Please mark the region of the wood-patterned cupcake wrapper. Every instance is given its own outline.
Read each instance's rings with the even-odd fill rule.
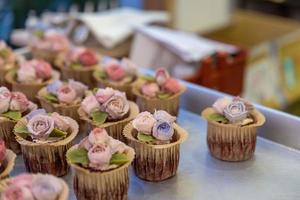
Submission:
[[[208,121],[207,130],[207,144],[211,154],[215,157],[221,160],[228,161],[242,161],[250,159],[254,155],[256,144],[257,131],[257,127],[258,127],[264,124],[265,120],[264,116],[259,112],[255,110],[252,114],[256,122],[252,124],[241,127],[235,125],[227,124],[223,124],[212,121]],[[212,108],[207,108],[202,112],[202,116],[207,120],[209,115],[215,112]]]
[[[38,99],[36,97],[40,89],[51,83],[51,82],[60,78],[60,73],[54,70],[53,71],[52,79],[49,80],[42,83],[32,84],[25,84],[19,83],[15,80],[14,73],[13,71],[8,72],[5,78],[8,84],[10,84],[12,91],[19,91],[25,94],[28,99],[36,103],[38,102]]]
[[[43,108],[48,112],[56,112],[64,116],[67,116],[79,122],[80,119],[77,110],[79,109],[80,105],[80,103],[79,103],[75,105],[67,105],[55,104],[48,101],[42,96],[47,93],[46,88],[47,87],[43,87],[38,93],[37,97],[39,100],[42,108]]]
[[[0,138],[3,139],[7,148],[12,150],[13,151],[17,154],[18,154],[22,151],[21,150],[19,143],[16,141],[15,136],[13,132],[14,127],[16,123],[16,122],[13,121],[8,119],[1,119],[0,122]]]
[[[135,159],[133,163],[134,170],[136,175],[140,178],[149,181],[161,181],[172,177],[176,174],[179,162],[180,154],[180,144],[187,138],[187,134],[185,130],[180,127],[176,124],[174,124],[175,133],[177,138],[176,141],[169,144],[161,145],[152,145],[143,143],[139,141],[134,137],[133,133],[135,130],[130,122],[124,129],[123,133],[127,140],[129,146],[130,146],[135,150],[136,154]]]
[[[94,200],[98,199],[105,200],[126,200],[128,195],[129,179],[128,172],[128,168],[130,164],[134,158],[134,151],[130,148],[128,154],[129,158],[129,162],[115,169],[105,172],[92,172],[75,164],[68,162],[74,170],[74,176],[73,183],[74,191],[78,200]],[[74,145],[69,151],[73,149],[78,148],[78,145]]]
[[[69,188],[65,181],[61,180],[63,179],[58,179],[60,180],[63,187],[62,192],[61,192],[56,200],[68,200],[69,198]],[[5,179],[1,181],[0,182],[0,194],[5,191],[5,190],[8,186],[10,179],[8,178],[6,179]],[[35,174],[32,176],[43,175],[41,174]]]
[[[93,72],[96,67],[90,67],[79,70],[76,70],[70,69],[67,67],[61,67],[62,79],[66,81],[69,79],[73,79],[77,81],[79,81],[85,84],[90,88],[94,88],[96,84],[95,83],[93,76]]]
[[[59,52],[52,51],[48,50],[40,49],[35,47],[31,47],[31,51],[32,57],[38,59],[42,59],[52,64],[53,64],[56,58],[59,53]]]
[[[7,148],[5,158],[1,166],[0,167],[0,180],[5,179],[3,178],[8,178],[11,171],[12,171],[15,164],[16,154],[12,151],[8,149]]]
[[[0,71],[0,85],[3,86],[7,86],[7,84],[5,80],[5,77],[7,73],[9,70],[10,69],[5,69],[1,68]]]
[[[137,103],[139,107],[141,112],[146,111],[150,111],[148,112],[154,113],[155,110],[164,110],[168,112],[170,114],[174,116],[177,116],[178,114],[180,101],[180,97],[184,92],[186,89],[183,85],[183,89],[178,93],[166,99],[151,98],[147,97],[146,96],[141,94],[139,90],[140,86],[138,83],[134,88],[133,86],[133,94],[136,95],[136,103]]]
[[[66,160],[65,155],[67,151],[72,145],[74,139],[78,133],[78,125],[76,121],[68,117],[66,117],[71,127],[72,132],[68,137],[60,141],[46,144],[39,144],[26,140],[21,137],[16,133],[16,138],[21,146],[24,161],[27,171],[34,173],[47,173],[52,174],[56,176],[61,176],[65,175],[68,171],[68,165]],[[26,123],[24,119],[23,119],[16,124],[16,127],[20,126]]]
[[[78,111],[80,118],[86,123],[82,126],[85,127],[85,131],[86,135],[94,128],[96,127],[105,128],[110,136],[114,138],[123,142],[125,142],[125,139],[122,133],[123,130],[126,125],[138,115],[139,111],[139,109],[137,105],[133,102],[129,101],[130,108],[130,112],[128,117],[119,121],[113,122],[107,122],[101,125],[97,125],[93,123],[93,122],[89,117],[82,109],[83,108],[79,108]]]

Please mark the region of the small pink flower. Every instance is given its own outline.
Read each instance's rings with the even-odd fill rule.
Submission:
[[[36,115],[30,119],[27,125],[27,128],[30,133],[31,137],[35,139],[35,138],[39,139],[43,139],[47,138],[54,128],[54,120],[52,117],[45,115]]]
[[[79,56],[79,58],[78,58],[80,63],[85,66],[89,66],[96,65],[98,62],[98,58],[96,54],[91,50],[89,49],[84,49],[86,50],[82,52]]]
[[[4,200],[35,200],[35,199],[29,187],[23,187],[12,185],[5,190],[1,196],[1,199]]]
[[[100,143],[106,143],[109,139],[109,137],[106,130],[103,128],[94,128],[90,133],[88,136],[88,140],[91,144]]]
[[[156,70],[156,75],[155,73],[156,82],[159,84],[157,85],[163,86],[170,77],[170,76],[167,70],[163,68],[160,68]]]
[[[102,88],[98,89],[96,95],[95,95],[98,102],[102,104],[104,103],[113,96],[115,92],[112,88],[110,88],[100,89]]]
[[[180,92],[180,91],[182,88],[178,81],[176,79],[172,78],[168,79],[165,83],[164,82],[163,89],[166,91],[174,94]]]
[[[111,150],[109,146],[104,144],[95,144],[88,152],[88,156],[90,163],[89,162],[89,167],[94,168],[92,169],[100,170],[108,166],[110,162],[112,155],[112,154]]]
[[[66,131],[69,129],[70,125],[68,121],[67,121],[65,117],[55,112],[51,114],[51,116],[54,120],[55,127],[59,129],[59,130]]]
[[[60,102],[69,104],[73,102],[76,98],[76,91],[71,87],[69,86],[71,85],[62,85],[57,91],[57,95],[58,99]]]
[[[86,97],[85,97],[81,103],[81,107],[87,114],[92,115],[90,114],[96,111],[99,111],[100,109],[100,105],[95,96],[94,95],[90,95]]]
[[[108,63],[107,64],[105,68],[105,70],[109,78],[110,79],[114,81],[118,81],[123,79],[124,78],[126,74],[124,69],[120,63],[115,61],[112,61]]]
[[[219,114],[223,114],[224,109],[228,106],[226,105],[229,105],[232,101],[231,99],[227,97],[222,97],[224,98],[220,98],[216,100],[212,106]]]
[[[115,94],[107,101],[102,105],[103,110],[107,113],[108,113],[110,119],[120,119],[126,115],[129,111],[129,103],[124,92],[115,91]]]
[[[47,62],[43,60],[38,60],[34,59],[34,60],[29,61],[32,65],[34,68],[36,72],[36,76],[39,78],[43,79],[44,80],[51,78],[52,74],[52,69],[51,65]]]
[[[26,96],[23,93],[19,92],[11,92],[12,96],[10,104],[10,110],[14,111],[18,111],[23,112],[27,110],[29,106],[30,103]]]
[[[1,163],[4,161],[6,153],[6,149],[5,144],[3,140],[0,140],[0,166],[1,168]]]
[[[92,148],[93,144],[89,142],[89,141],[88,137],[86,137],[82,139],[79,144],[79,147],[85,148],[87,151],[91,148]]]
[[[155,83],[147,83],[143,85],[141,89],[142,94],[143,94],[150,97],[155,97],[157,92],[159,92],[159,86]]]
[[[1,88],[0,86],[0,113],[3,113],[8,111],[10,105],[11,97],[12,96],[11,93],[6,87],[2,86]]]
[[[132,122],[133,127],[138,131],[143,133],[146,134],[151,135],[152,129],[156,120],[150,112],[146,111],[139,113],[136,117]]]

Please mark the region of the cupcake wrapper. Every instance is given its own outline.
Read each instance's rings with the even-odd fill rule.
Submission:
[[[207,144],[211,154],[216,158],[226,161],[242,161],[250,159],[254,154],[256,145],[257,127],[262,125],[266,121],[263,115],[257,111],[254,111],[253,114],[256,120],[256,124],[247,125],[243,127],[232,125],[228,125],[210,121],[208,121],[207,132]],[[209,115],[215,111],[211,108],[207,108],[202,112],[202,116],[207,119]]]
[[[44,49],[40,49],[35,47],[31,47],[31,51],[32,57],[38,59],[42,59],[48,62],[53,63],[54,63],[55,60],[58,53],[58,52],[46,50]]]
[[[13,133],[14,125],[15,127],[16,122],[15,122],[11,120],[5,119],[1,119],[0,122],[0,138],[3,139],[7,148],[12,150],[13,151],[17,154],[19,154],[21,151],[19,143],[16,141],[15,136]]]
[[[9,177],[10,172],[12,171],[15,164],[16,154],[12,151],[8,149],[7,148],[5,158],[2,164],[2,166],[0,166],[0,180],[4,179]]]
[[[61,179],[59,179],[61,182],[63,186],[62,192],[60,194],[57,199],[58,200],[68,200],[69,198],[69,190],[68,186],[65,181],[64,181]],[[10,179],[9,178],[2,180],[0,183],[0,193],[4,191],[5,191],[5,190],[8,186]],[[34,174],[33,176],[42,175],[40,174]]]
[[[43,108],[48,112],[56,112],[64,116],[67,116],[79,122],[80,119],[77,110],[79,109],[80,105],[80,103],[76,105],[67,106],[67,105],[54,104],[50,102],[43,98],[43,94],[47,93],[46,92],[46,88],[42,88],[38,93],[37,97],[39,100],[42,108]]]
[[[95,68],[96,67],[90,67],[87,69],[80,70],[76,70],[70,69],[66,67],[60,67],[62,74],[62,79],[66,81],[69,79],[73,79],[77,81],[79,81],[85,84],[90,88],[94,88],[96,84],[95,84],[93,76],[93,72]]]
[[[179,162],[180,154],[180,144],[187,138],[187,134],[185,130],[180,127],[176,124],[174,124],[175,133],[177,137],[177,141],[169,144],[161,145],[151,145],[143,143],[137,140],[133,135],[135,130],[130,122],[124,129],[123,133],[127,140],[129,145],[134,149],[136,154],[135,159],[133,163],[133,167],[136,175],[140,178],[149,181],[161,181],[172,177],[176,174]]]
[[[93,122],[85,112],[80,108],[78,109],[78,113],[80,117],[84,123],[83,127],[84,127],[86,135],[94,128],[97,127],[105,128],[109,135],[114,138],[123,142],[125,142],[125,139],[122,133],[123,130],[126,125],[127,124],[139,113],[139,109],[137,105],[133,102],[129,101],[130,107],[130,111],[129,116],[124,119],[114,122],[107,122],[101,125],[97,125],[93,123]]]
[[[129,155],[131,161],[115,169],[105,172],[92,172],[87,169],[81,167],[73,164],[69,162],[69,163],[74,171],[74,176],[73,183],[74,191],[78,200],[94,200],[98,199],[105,200],[123,200],[127,199],[129,183],[128,168],[130,164],[134,158],[134,152],[131,148]],[[78,145],[76,145],[69,150],[71,150],[78,147]]]
[[[71,126],[72,133],[66,138],[57,142],[46,144],[39,144],[35,143],[25,140],[16,133],[16,138],[21,146],[22,153],[24,161],[27,171],[34,173],[45,173],[52,174],[56,176],[62,176],[68,173],[68,165],[66,160],[65,155],[67,151],[72,145],[74,139],[78,133],[78,125],[76,121],[70,118],[67,118]],[[25,122],[24,118],[16,124],[16,127],[23,125]]]
[[[49,80],[45,82],[37,84],[23,84],[16,82],[14,77],[14,73],[13,71],[9,71],[5,77],[5,78],[8,84],[10,84],[12,91],[19,91],[25,94],[28,99],[36,103],[38,102],[38,98],[37,100],[36,96],[39,90],[47,85],[52,82],[52,81],[60,78],[60,76],[59,72],[55,71],[53,71],[52,79]]]
[[[135,96],[136,94],[136,103],[137,103],[139,107],[141,112],[146,111],[150,111],[148,112],[154,113],[155,110],[164,110],[168,112],[170,114],[174,116],[176,116],[178,115],[180,99],[181,93],[182,95],[185,90],[185,88],[182,89],[181,92],[178,93],[174,95],[169,98],[165,99],[151,98],[149,98],[141,94],[138,88],[140,88],[141,87],[137,86],[133,88],[133,92]]]
[[[2,86],[6,86],[7,84],[5,80],[5,77],[7,73],[9,70],[7,69],[2,69],[1,67],[0,72],[0,85]]]
[[[135,82],[133,82],[129,84],[120,84],[112,83],[107,80],[104,80],[99,78],[94,75],[94,79],[96,80],[97,84],[98,87],[103,88],[109,87],[126,93],[127,99],[134,101],[135,101],[136,98],[132,91],[132,89],[135,84]]]

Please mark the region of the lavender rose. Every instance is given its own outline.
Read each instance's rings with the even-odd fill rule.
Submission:
[[[73,88],[75,91],[77,96],[81,98],[84,97],[85,91],[88,90],[88,87],[82,83],[77,81],[75,81],[71,79],[69,79],[68,82],[69,86]]]
[[[159,110],[155,111],[154,115],[153,115],[155,119],[159,121],[159,120],[166,121],[170,123],[171,123],[175,122],[176,118],[165,111],[163,110]]]
[[[36,200],[56,200],[58,196],[61,192],[63,188],[62,184],[57,178],[50,175],[43,175],[34,177],[32,185],[32,192]]]
[[[172,124],[166,121],[157,121],[154,125],[153,127],[152,134],[155,138],[159,140],[163,140],[166,141],[171,139],[174,133],[174,128],[173,130]]]
[[[58,98],[60,102],[69,104],[73,102],[76,98],[76,92],[73,88],[68,85],[63,85],[58,89],[57,94],[57,98]]]
[[[232,102],[230,98],[226,97],[221,98],[217,99],[213,105],[212,106],[219,114],[223,114],[224,109]]]
[[[114,95],[115,92],[116,91],[111,88],[106,88],[104,89],[98,89],[97,93],[96,94],[96,98],[98,102],[102,104],[103,103],[104,103]]]
[[[50,84],[47,86],[47,92],[48,92],[56,96],[57,94],[58,89],[62,86],[63,83],[59,80],[56,80],[54,81]]]
[[[36,115],[30,119],[27,125],[27,128],[30,133],[31,137],[34,139],[43,139],[47,138],[54,128],[54,120],[52,117],[45,115]]]
[[[39,115],[47,115],[46,110],[44,109],[37,109],[30,112],[30,113],[26,115],[26,117],[27,121],[28,121],[34,117],[34,116]]]
[[[116,91],[114,96],[113,96],[103,104],[102,109],[103,107],[104,111],[108,113],[110,118],[113,119],[120,119],[126,115],[129,111],[129,103],[124,92],[120,92]]]
[[[234,101],[227,105],[227,106],[224,110],[224,114],[227,119],[232,123],[236,123],[241,121],[247,118],[248,111],[247,113],[246,107],[244,103],[245,102],[239,101]]]
[[[23,93],[19,92],[12,92],[11,95],[12,93],[11,97],[12,96],[10,104],[10,110],[14,111],[18,111],[23,112],[27,110],[30,104],[29,100],[27,98]]]
[[[0,113],[3,113],[8,111],[10,104],[11,96],[11,92],[5,87],[0,87]]]
[[[99,111],[100,109],[100,105],[95,96],[94,95],[90,95],[84,98],[84,99],[81,103],[81,107],[87,114],[92,115],[90,114],[96,111]]]
[[[136,117],[132,122],[133,127],[138,131],[143,133],[146,134],[151,135],[152,129],[154,125],[155,122],[157,121],[150,112],[147,111],[139,113]]]
[[[88,152],[88,156],[90,163],[89,162],[89,167],[90,167],[97,170],[101,170],[105,169],[109,165],[112,155],[112,154],[111,150],[109,146],[104,144],[95,144]]]

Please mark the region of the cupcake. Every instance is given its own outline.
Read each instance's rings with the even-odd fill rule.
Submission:
[[[68,162],[74,171],[73,185],[76,196],[78,200],[94,200],[98,199],[105,200],[122,200],[127,199],[128,189],[129,185],[128,168],[134,157],[134,150],[123,143],[109,136],[104,128],[96,128],[91,131],[89,135],[82,140],[79,144],[74,146],[68,150],[66,157]]]
[[[228,161],[241,161],[250,159],[253,155],[255,150],[256,144],[257,128],[263,125],[265,121],[265,117],[260,112],[256,110],[252,104],[238,97],[232,99],[225,97],[219,99],[210,107],[203,110],[202,117],[206,119],[208,123],[207,128],[207,142],[211,155],[221,160]]]
[[[80,119],[84,121],[86,128],[86,132],[89,132],[92,128],[96,127],[100,127],[105,128],[112,137],[119,140],[124,141],[124,138],[122,134],[122,131],[126,124],[134,118],[139,112],[138,106],[133,102],[127,100],[125,93],[111,88],[106,88],[104,89],[94,89],[93,93],[88,94],[82,102],[78,112]]]
[[[14,166],[16,157],[16,154],[11,151],[12,150],[6,149],[6,148],[5,144],[3,140],[0,140],[0,180],[8,177]]]
[[[6,84],[5,81],[5,76],[7,72],[15,67],[17,61],[16,57],[11,48],[8,47],[4,41],[0,40],[0,85],[2,85],[2,86]]]
[[[77,121],[79,121],[79,116],[77,112],[78,108],[80,107],[80,103],[83,99],[85,95],[85,91],[89,88],[87,86],[79,82],[78,82],[71,79],[66,82],[62,82],[59,80],[54,81],[47,86],[41,89],[38,93],[37,97],[40,101],[41,106],[48,112],[57,112],[63,115],[68,116]]]
[[[12,178],[6,179],[0,182],[0,199],[3,200],[68,200],[69,193],[69,189],[66,183],[61,179],[51,175],[43,174],[22,174]]]
[[[19,120],[27,114],[36,109],[37,105],[28,100],[24,94],[20,92],[11,92],[5,87],[0,87],[0,138],[4,140],[6,144],[7,147],[12,150],[16,153],[20,153],[20,147],[15,138],[15,136],[13,133],[13,129],[18,120]]]
[[[180,95],[185,91],[185,87],[179,83],[176,79],[170,77],[169,73],[165,69],[161,68],[156,71],[155,78],[148,76],[142,77],[143,80],[141,81],[133,87],[133,92],[136,96],[136,101],[141,111],[148,111],[152,113],[156,110],[160,109],[164,110],[173,115],[177,115],[179,108],[179,103]]]
[[[59,115],[58,113],[48,113],[43,109],[39,109],[28,114],[26,117],[19,120],[14,129],[17,141],[21,146],[22,153],[27,171],[35,173],[39,172],[52,174],[56,176],[62,176],[68,173],[68,166],[65,157],[66,152],[72,145],[72,143],[78,132],[78,125],[76,121],[68,117]]]
[[[133,163],[133,167],[136,175],[143,180],[152,181],[161,181],[169,178],[175,176],[178,167],[180,155],[180,145],[187,137],[187,132],[174,122],[177,118],[162,110],[157,110],[153,115],[147,111],[141,113],[131,122],[125,127],[123,133],[127,140],[129,146],[131,146],[135,151],[136,155]]]
[[[47,62],[43,60],[38,60],[34,59],[29,61],[24,61],[24,62],[20,64],[20,68],[15,71],[13,70],[8,72],[5,77],[7,83],[11,85],[13,91],[19,91],[24,93],[27,97],[29,100],[37,102],[36,95],[41,88],[52,82],[57,79],[59,79],[60,76],[58,72],[52,69],[51,65]]]
[[[87,85],[91,88],[95,87],[94,86],[93,75],[93,71],[98,67],[99,67],[100,56],[90,49],[83,47],[73,47],[68,53],[59,55],[61,56],[56,60],[56,65],[58,65],[61,70],[63,79],[65,80],[72,79],[79,81]]]
[[[35,34],[36,36],[30,45],[31,51],[33,58],[46,60],[50,63],[54,64],[55,61],[58,55],[66,53],[69,49],[70,47],[70,43],[67,37],[61,33],[50,31],[43,32],[39,31],[38,34]]]
[[[95,70],[93,75],[97,83],[98,87],[104,88],[106,87],[110,87],[126,93],[128,99],[133,100],[135,100],[134,96],[132,92],[132,88],[137,79],[137,69],[136,65],[126,58],[123,58],[121,62],[112,59],[104,63],[104,68],[102,69],[97,69]]]

